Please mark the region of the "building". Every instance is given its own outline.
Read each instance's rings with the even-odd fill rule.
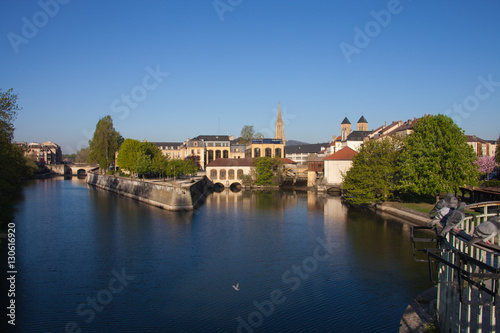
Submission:
[[[232,140],[230,144],[230,158],[245,158],[246,145],[245,143],[241,144],[240,141],[241,138],[237,138],[233,140]]]
[[[35,142],[28,143],[24,142],[14,143],[21,148],[25,156],[32,156],[35,162],[49,164],[57,164],[62,163],[62,151],[60,146],[51,141],[47,141],[40,144]]]
[[[497,146],[495,141],[490,140],[486,140],[479,138],[474,135],[465,135],[467,140],[467,142],[473,149],[477,157],[487,156],[491,157],[495,157]]]
[[[325,142],[327,143],[308,144],[289,146],[285,146],[285,157],[290,159],[301,165],[306,165],[309,159],[310,155],[316,155],[321,154],[321,152],[329,147],[331,143]]]
[[[231,140],[233,140],[233,136],[223,135],[200,135],[192,139],[199,142],[203,142],[205,147],[205,160],[207,164],[217,159],[223,158],[228,159],[230,155],[230,148]]]
[[[253,139],[246,145],[245,156],[247,158],[253,158],[265,156],[268,157],[284,157],[285,146],[283,141],[280,139],[276,139],[264,138],[262,139]]]
[[[224,187],[228,187],[235,183],[241,184],[241,176],[250,174],[253,167],[253,158],[239,158],[225,159],[223,158],[214,160],[208,163],[206,167],[206,174],[209,179],[214,183],[221,183]]]
[[[168,156],[171,159],[183,159],[187,156],[186,149],[183,142],[151,142],[154,144],[158,147],[164,156]]]
[[[355,150],[349,147],[345,147],[337,152],[329,156],[324,159],[324,179],[327,184],[332,185],[340,185],[343,181],[341,173],[344,173],[351,168],[352,164],[352,159],[358,154]]]

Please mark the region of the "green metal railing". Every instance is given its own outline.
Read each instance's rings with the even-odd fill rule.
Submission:
[[[465,209],[477,211],[475,215],[467,215],[459,231],[452,231],[444,237],[437,236],[439,231],[437,228],[423,227],[413,227],[411,236],[415,259],[419,261],[427,261],[429,266],[429,273],[431,278],[437,285],[437,321],[442,332],[495,332],[500,329],[497,324],[498,318],[500,274],[499,264],[500,250],[500,235],[495,236],[491,241],[492,244],[478,243],[471,246],[466,246],[467,241],[471,238],[475,227],[489,218],[497,215],[500,207],[500,201],[469,204]],[[415,237],[419,229],[434,229],[433,237]],[[428,244],[425,248],[417,248],[422,244]],[[425,254],[419,256],[419,252]]]

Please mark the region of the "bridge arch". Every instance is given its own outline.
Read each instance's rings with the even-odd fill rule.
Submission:
[[[240,183],[238,182],[234,182],[229,186],[231,187],[229,187],[232,192],[240,192],[242,189],[242,187]]]
[[[224,190],[224,185],[222,183],[218,182],[216,183],[214,183],[213,188],[214,192],[220,193],[221,192]]]

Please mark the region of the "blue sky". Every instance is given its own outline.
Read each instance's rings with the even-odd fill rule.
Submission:
[[[495,0],[316,1],[224,0],[115,1],[42,0],[38,1],[4,1],[0,6],[0,88],[4,91],[12,87],[22,108],[15,123],[15,141],[53,141],[61,145],[64,153],[71,153],[85,146],[99,119],[108,114],[112,116],[115,127],[124,137],[152,141],[180,141],[202,134],[226,134],[238,136],[243,125],[250,125],[267,136],[272,136],[279,102],[282,108],[286,138],[312,143],[328,141],[340,132],[340,123],[346,115],[354,125],[363,114],[371,130],[394,120],[405,120],[427,114],[448,114],[469,134],[491,140],[498,139],[500,127],[500,2]]]

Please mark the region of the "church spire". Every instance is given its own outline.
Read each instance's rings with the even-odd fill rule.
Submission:
[[[279,108],[277,120],[276,122],[275,139],[280,139],[284,142],[282,143],[285,144],[285,139],[283,122],[281,114],[281,110],[280,103],[279,101]]]

